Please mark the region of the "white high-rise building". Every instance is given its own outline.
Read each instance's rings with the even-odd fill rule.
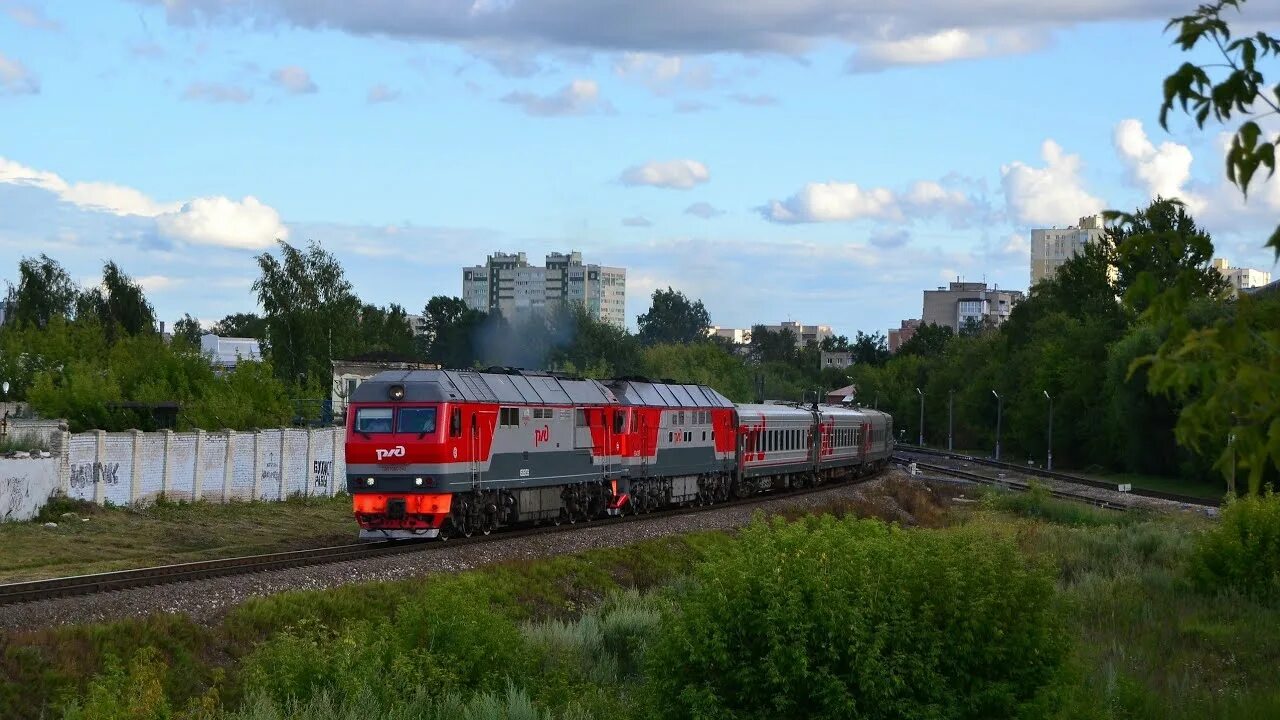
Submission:
[[[581,252],[573,251],[569,253],[552,253],[546,256],[545,266],[529,265],[525,252],[510,254],[498,252],[489,256],[485,265],[463,268],[463,298],[468,307],[488,313],[497,312],[510,319],[566,303],[582,305],[591,317],[623,328],[626,322],[625,305],[626,269],[583,263]]]
[[[1215,258],[1212,262],[1212,267],[1216,270],[1229,282],[1233,289],[1233,295],[1238,295],[1241,290],[1250,290],[1262,287],[1272,282],[1270,272],[1249,268],[1242,268],[1230,267],[1227,260],[1222,258]]]
[[[1065,228],[1035,229],[1031,230],[1030,287],[1034,287],[1036,283],[1054,276],[1061,265],[1084,250],[1087,244],[1098,241],[1105,233],[1104,219],[1100,214],[1079,218],[1078,225]]]

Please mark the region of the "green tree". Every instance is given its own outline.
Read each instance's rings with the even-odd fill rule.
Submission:
[[[305,252],[279,240],[280,259],[267,252],[256,257],[262,275],[252,285],[265,314],[267,339],[262,350],[285,384],[305,385],[315,388],[330,386],[333,359],[350,356],[358,351],[359,313],[361,305],[336,258],[314,242],[310,242]]]
[[[643,350],[641,373],[652,378],[707,385],[736,402],[751,402],[754,394],[751,373],[741,359],[726,351],[718,344],[711,342],[699,342],[686,344],[664,343],[647,347]]]
[[[898,347],[897,355],[915,355],[923,357],[937,357],[941,355],[950,341],[955,337],[955,332],[951,327],[928,323],[918,327],[912,337]]]
[[[1169,394],[1185,402],[1176,427],[1178,442],[1205,453],[1227,437],[1232,441],[1218,453],[1215,465],[1233,489],[1237,470],[1246,473],[1250,490],[1255,492],[1280,469],[1280,318],[1275,299],[1242,295],[1235,304],[1234,317],[1196,328],[1187,317],[1194,283],[1185,278],[1154,299],[1146,312],[1152,320],[1169,325],[1169,336],[1156,353],[1136,361],[1130,371],[1149,366],[1150,389]],[[1280,58],[1280,39],[1262,31],[1234,40],[1224,10],[1240,10],[1244,0],[1221,0],[1200,5],[1194,14],[1174,18],[1166,28],[1178,28],[1176,44],[1189,53],[1205,44],[1222,57],[1223,63],[1185,63],[1165,79],[1161,123],[1167,131],[1168,111],[1179,108],[1192,114],[1201,129],[1211,117],[1220,124],[1242,121],[1235,131],[1227,160],[1226,175],[1246,197],[1259,169],[1266,168],[1268,179],[1274,174],[1276,149],[1280,135],[1264,135],[1257,119],[1280,111],[1280,87],[1269,87],[1258,62]],[[1280,225],[1264,244],[1280,256]]]
[[[1230,287],[1222,275],[1209,266],[1214,252],[1211,237],[1199,227],[1179,202],[1158,197],[1146,208],[1125,216],[1124,221],[1108,229],[1109,240],[1114,250],[1117,272],[1117,288],[1129,306],[1139,312],[1145,310],[1157,295],[1179,283],[1186,285],[1182,290],[1187,299],[1218,296]]]
[[[651,306],[648,312],[637,317],[640,341],[646,345],[653,345],[659,343],[688,343],[698,341],[706,337],[706,332],[711,324],[709,315],[701,300],[691,301],[681,292],[668,287],[667,290],[655,290],[652,296]]]
[[[194,318],[189,314],[184,314],[184,317],[175,322],[173,326],[173,336],[176,341],[184,342],[193,347],[198,347],[200,343],[200,339],[204,332],[198,320]]]
[[[76,301],[76,316],[79,321],[96,321],[102,326],[110,342],[114,342],[125,336],[156,332],[156,323],[154,309],[146,298],[142,287],[120,269],[114,261],[109,261],[104,265],[101,285],[83,290]]]
[[[15,292],[12,322],[16,325],[44,328],[56,317],[68,318],[72,315],[79,289],[65,269],[56,261],[42,253],[38,258],[23,258],[19,264],[19,282]]]
[[[890,355],[887,345],[887,339],[882,333],[876,332],[869,335],[857,330],[854,342],[849,349],[853,353],[852,357],[855,364],[881,365],[889,359]]]
[[[266,339],[267,322],[264,318],[254,313],[237,313],[228,315],[213,325],[209,331],[221,337],[253,338],[262,341]]]
[[[367,303],[361,308],[359,326],[359,345],[357,356],[361,358],[395,361],[410,361],[416,359],[418,352],[413,331],[406,312],[402,306],[392,303],[386,309]]]
[[[773,331],[762,325],[756,325],[752,327],[750,346],[750,358],[759,363],[794,363],[798,360],[797,343],[797,336],[790,328],[784,327],[778,331]]]
[[[487,317],[484,313],[469,308],[463,299],[449,296],[435,296],[428,301],[423,310],[423,333],[419,341],[422,346],[422,353],[429,362],[438,364],[446,368],[471,368],[477,360],[478,334]]]

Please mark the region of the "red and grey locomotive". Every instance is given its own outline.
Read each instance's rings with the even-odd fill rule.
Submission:
[[[396,539],[465,536],[527,521],[579,522],[610,514],[645,512],[672,505],[711,502],[862,473],[885,465],[892,449],[891,417],[878,411],[834,406],[736,405],[709,387],[636,378],[599,381],[539,372],[503,369],[484,371],[415,370],[383,372],[359,385],[352,396],[347,415],[346,450],[347,481],[362,539]]]

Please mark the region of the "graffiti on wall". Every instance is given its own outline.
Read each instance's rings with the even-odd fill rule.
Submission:
[[[315,488],[327,488],[332,477],[334,461],[327,461],[317,460],[313,462],[313,480]]]
[[[10,477],[0,480],[0,520],[8,520],[16,517],[24,502],[27,497],[27,490],[25,480],[19,477]]]
[[[70,483],[71,487],[81,489],[100,483],[107,485],[119,485],[119,469],[120,463],[116,462],[101,463],[94,462],[92,463],[79,463],[71,466],[71,472]]]

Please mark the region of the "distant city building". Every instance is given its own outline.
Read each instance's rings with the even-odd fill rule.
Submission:
[[[1026,296],[1020,291],[1006,291],[988,287],[983,282],[951,282],[948,287],[924,291],[921,323],[950,327],[957,333],[970,322],[976,322],[985,327],[999,326],[1007,319],[1013,307]]]
[[[838,405],[847,402],[855,402],[857,390],[856,385],[848,385],[832,391],[828,392],[825,398],[826,404]]]
[[[1104,219],[1100,214],[1079,218],[1078,225],[1065,228],[1033,229],[1031,233],[1030,287],[1043,280],[1052,278],[1063,263],[1079,254],[1089,243],[1096,242],[1105,235]]]
[[[426,321],[425,316],[414,314],[406,314],[406,319],[414,336],[419,337],[426,334]]]
[[[511,254],[498,252],[489,256],[485,265],[463,268],[463,298],[468,307],[488,313],[499,313],[511,319],[564,304],[576,304],[584,307],[592,318],[621,327],[626,325],[625,305],[626,269],[583,263],[581,252],[567,253],[552,253],[546,256],[544,267],[529,264],[525,252]]]
[[[1230,267],[1227,260],[1222,258],[1215,258],[1212,262],[1212,267],[1220,273],[1230,284],[1233,290],[1233,296],[1268,285],[1271,281],[1271,274],[1265,271],[1248,268],[1242,268]]]
[[[820,351],[820,369],[846,369],[854,364],[852,352],[846,351],[836,351],[832,352],[824,351]]]
[[[1280,293],[1280,280],[1275,280],[1263,286],[1250,289],[1242,290],[1243,293],[1256,296],[1268,296],[1274,293]]]
[[[898,329],[888,329],[888,348],[891,353],[896,353],[902,345],[911,339],[921,324],[919,319],[902,320]]]
[[[717,326],[712,326],[707,329],[707,337],[714,337],[723,339],[737,345],[742,345],[749,344],[751,340],[751,330],[738,328],[724,328]]]
[[[226,370],[234,369],[239,361],[262,361],[262,355],[258,340],[249,338],[220,337],[212,333],[208,333],[201,336],[200,343],[201,352],[210,357],[215,367]]]
[[[820,344],[824,339],[835,337],[831,327],[823,325],[805,325],[799,322],[791,321],[785,321],[779,324],[769,325],[761,325],[765,330],[776,333],[786,330],[791,332],[795,338],[796,347],[802,348],[811,343]],[[750,344],[752,337],[752,329],[726,328],[715,325],[707,329],[708,336],[722,338],[737,344]]]

